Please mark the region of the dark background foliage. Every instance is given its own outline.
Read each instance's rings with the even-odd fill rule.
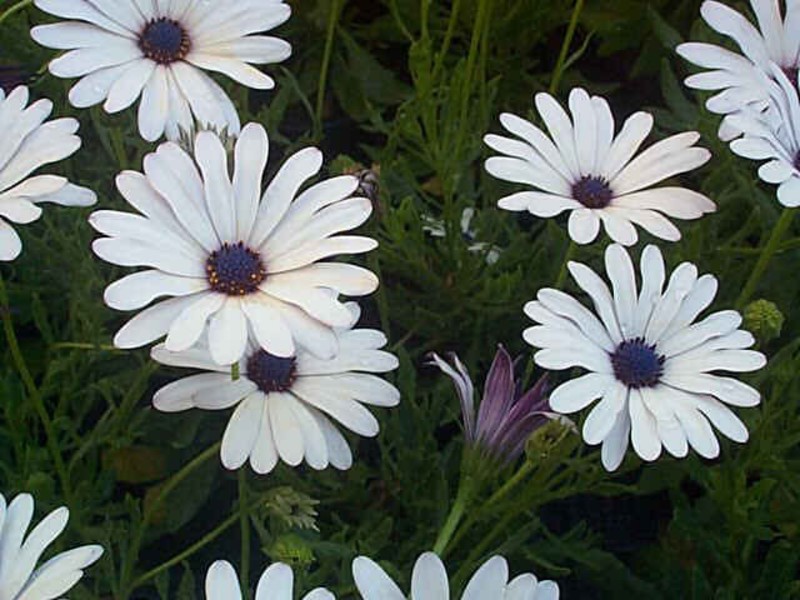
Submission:
[[[506,110],[532,118],[532,94],[550,89],[563,99],[573,85],[608,96],[618,121],[642,107],[656,114],[657,136],[697,128],[715,159],[682,183],[714,198],[720,212],[695,223],[681,223],[682,242],[663,246],[670,266],[687,259],[721,279],[717,307],[732,306],[780,212],[773,188],[757,181],[754,165],[733,156],[715,137],[718,118],[703,110],[702,99],[680,86],[689,69],[674,53],[675,44],[688,39],[716,39],[698,19],[700,0],[585,0],[563,62],[558,60],[575,8],[572,0],[306,0],[293,2],[294,16],[277,34],[293,43],[294,55],[285,65],[267,67],[279,82],[275,92],[252,92],[224,81],[245,121],[264,122],[272,136],[271,173],[287,152],[312,143],[324,148],[332,175],[358,163],[380,171],[380,190],[369,230],[382,244],[366,261],[381,276],[382,288],[365,303],[365,323],[385,330],[402,365],[393,378],[404,396],[399,408],[378,413],[383,430],[375,441],[352,438],[357,462],[347,473],[280,466],[267,477],[223,471],[215,451],[228,415],[216,413],[159,414],[149,406],[153,391],[179,374],[150,364],[146,350],[122,353],[110,347],[111,336],[126,317],[103,306],[102,289],[122,272],[93,258],[85,210],[48,208],[40,222],[19,228],[25,245],[22,257],[0,269],[9,292],[11,316],[35,382],[54,423],[54,433],[66,464],[67,483],[59,480],[36,410],[4,344],[0,351],[0,487],[7,498],[26,490],[37,498],[37,516],[65,503],[71,508],[70,528],[56,545],[60,550],[95,540],[106,552],[71,598],[196,598],[209,562],[228,557],[252,584],[268,561],[291,562],[303,589],[325,584],[344,598],[354,595],[349,563],[359,553],[378,559],[399,582],[407,583],[415,556],[431,547],[455,493],[462,445],[456,400],[448,382],[423,364],[425,352],[456,350],[481,382],[498,342],[529,363],[530,352],[519,335],[527,324],[521,305],[557,279],[568,244],[564,224],[495,210],[496,199],[511,188],[485,175],[483,133],[500,130],[497,115]],[[477,501],[448,549],[446,560],[458,585],[492,552],[507,555],[514,573],[530,570],[561,583],[562,597],[735,598],[800,598],[798,527],[800,512],[798,348],[798,236],[786,238],[756,293],[776,303],[787,319],[780,336],[759,341],[771,362],[749,381],[763,392],[763,406],[739,411],[752,433],[746,446],[723,442],[719,460],[663,458],[651,466],[630,455],[618,474],[608,475],[600,468],[599,453],[571,436],[557,445],[540,438],[531,443],[532,475],[505,498],[490,505]],[[97,191],[101,207],[123,207],[112,180],[120,169],[138,169],[150,147],[136,136],[134,110],[110,117],[98,108],[77,112],[65,103],[69,83],[47,76],[45,65],[53,54],[33,44],[27,30],[49,18],[29,5],[0,24],[1,76],[25,78],[34,96],[54,99],[56,115],[80,118],[83,150],[56,170]],[[503,249],[496,264],[487,264],[485,252],[472,252],[459,224],[463,208],[476,207],[475,238]],[[433,238],[422,230],[422,215],[441,220],[447,235]],[[579,250],[577,258],[598,267],[602,253],[599,245]],[[510,468],[497,476],[497,488],[514,473]]]

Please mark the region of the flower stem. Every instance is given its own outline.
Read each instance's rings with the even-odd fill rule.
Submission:
[[[240,469],[238,473],[238,489],[240,512],[241,545],[240,568],[240,579],[241,589],[245,591],[249,589],[249,576],[250,556],[251,536],[249,518],[249,511],[244,510],[247,504],[247,494],[246,475],[244,469]]]
[[[500,501],[512,491],[518,484],[522,482],[535,467],[534,461],[526,460],[517,472],[510,478],[478,509],[473,512],[464,524],[458,531],[454,539],[454,544],[460,540],[476,521],[480,515]]]
[[[326,38],[323,56],[318,83],[315,113],[315,137],[320,140],[323,134],[322,127],[322,123],[326,88],[336,29],[343,5],[341,0],[333,0],[330,4],[330,10],[326,33]]]
[[[0,23],[1,23],[14,14],[19,11],[32,4],[34,0],[21,0],[9,8],[0,15]]]
[[[741,310],[755,291],[757,286],[764,274],[772,258],[778,249],[783,238],[792,223],[796,211],[792,208],[785,208],[779,219],[774,227],[766,244],[764,245],[758,260],[738,298],[735,305],[738,310]]]
[[[577,26],[579,18],[583,8],[584,0],[576,0],[571,17],[553,73],[553,76],[548,90],[550,94],[556,94],[562,78],[570,47],[572,43]]]
[[[566,281],[567,269],[568,264],[572,258],[576,250],[576,245],[574,241],[570,239],[570,241],[564,256],[558,275],[554,284],[554,288],[561,289]]]
[[[157,510],[170,493],[196,469],[212,456],[216,454],[221,446],[221,442],[217,442],[198,455],[170,478],[161,488],[158,494],[148,506],[143,515],[142,521],[128,551],[126,561],[122,568],[122,585],[119,587],[127,592],[122,594],[122,598],[127,598],[136,586],[136,582],[126,589],[126,582],[130,578],[134,564],[138,558],[144,536],[151,521]]]
[[[433,552],[442,557],[448,545],[464,515],[472,496],[473,486],[471,480],[466,477],[462,477],[459,483],[459,487],[456,497],[445,522],[438,535],[433,547]]]
[[[243,507],[232,515],[213,530],[195,543],[180,553],[142,575],[133,582],[131,589],[135,589],[169,568],[180,563],[213,541],[223,533],[240,519],[240,511],[249,512],[250,507]]]
[[[24,358],[19,345],[12,322],[10,304],[3,277],[0,274],[0,309],[5,334],[13,360],[27,390],[29,399],[31,400],[44,428],[46,437],[46,443],[51,454],[67,505],[72,507],[72,492],[68,472],[61,454],[52,421],[48,413],[43,400]]]

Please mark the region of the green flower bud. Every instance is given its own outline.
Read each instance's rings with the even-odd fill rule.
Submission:
[[[763,299],[759,299],[747,305],[744,311],[744,328],[750,331],[757,338],[760,343],[765,343],[779,336],[781,332],[785,317],[774,303]]]
[[[293,567],[307,567],[314,563],[316,559],[313,552],[304,540],[300,537],[294,534],[286,534],[278,537],[266,551],[272,561],[285,563]]]

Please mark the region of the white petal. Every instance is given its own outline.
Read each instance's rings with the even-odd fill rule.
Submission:
[[[292,570],[288,565],[280,563],[276,563],[267,568],[262,575],[259,580],[256,591],[256,600],[293,600],[293,575]]]
[[[600,221],[593,211],[589,209],[576,209],[570,215],[568,222],[568,231],[572,240],[579,244],[584,245],[590,243],[596,238],[599,231]]]
[[[205,592],[207,600],[241,600],[242,597],[237,575],[231,564],[225,561],[217,561],[212,564],[207,573],[205,584]]]
[[[416,561],[412,572],[411,593],[411,600],[436,600],[449,598],[449,583],[445,568],[438,556],[431,552],[424,552]]]
[[[168,350],[179,352],[187,349],[196,343],[205,329],[208,319],[225,305],[226,298],[223,294],[211,293],[204,293],[197,296],[193,303],[188,304],[170,325],[165,344]]]
[[[237,406],[224,432],[220,454],[222,463],[227,469],[234,470],[242,466],[247,460],[253,449],[260,430],[261,419],[264,414],[263,407],[263,394],[252,394]]]
[[[462,595],[462,600],[482,600],[490,598],[501,598],[505,595],[506,587],[508,580],[508,566],[506,560],[500,556],[493,556],[481,565],[469,581]]]
[[[658,458],[661,452],[661,442],[657,431],[655,418],[644,405],[640,390],[632,389],[629,396],[629,411],[631,422],[631,442],[637,454],[645,460],[652,461]]]
[[[406,597],[395,583],[389,577],[382,568],[369,558],[363,556],[359,556],[352,562],[352,569],[353,577],[359,592],[364,600],[405,600]]]
[[[560,413],[570,414],[581,410],[605,394],[609,387],[613,385],[615,380],[607,374],[589,373],[568,381],[558,386],[550,395],[549,402],[552,409]]]

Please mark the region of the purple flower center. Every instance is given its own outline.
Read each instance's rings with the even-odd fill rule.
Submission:
[[[795,170],[800,171],[800,152],[799,150],[795,157],[793,165],[795,169]]]
[[[782,68],[784,73],[795,88],[798,86],[798,66],[787,66]]]
[[[247,378],[256,384],[263,393],[282,392],[290,389],[296,378],[296,359],[292,357],[278,357],[268,353],[261,349],[247,359]]]
[[[643,338],[635,338],[621,342],[611,357],[611,360],[615,376],[621,382],[631,388],[653,387],[657,384],[663,372],[665,357],[657,353],[655,344],[647,345]]]
[[[186,31],[177,21],[163,17],[149,22],[139,36],[139,46],[146,57],[160,64],[169,64],[182,59],[187,55],[191,47],[191,43]]]
[[[584,176],[572,186],[572,197],[588,208],[595,209],[604,208],[611,202],[613,195],[611,188],[605,178],[590,176]]]
[[[243,296],[255,292],[260,284],[265,280],[267,273],[259,254],[245,246],[242,241],[235,244],[224,243],[221,248],[210,255],[206,262],[207,281],[213,291],[233,296]]]

